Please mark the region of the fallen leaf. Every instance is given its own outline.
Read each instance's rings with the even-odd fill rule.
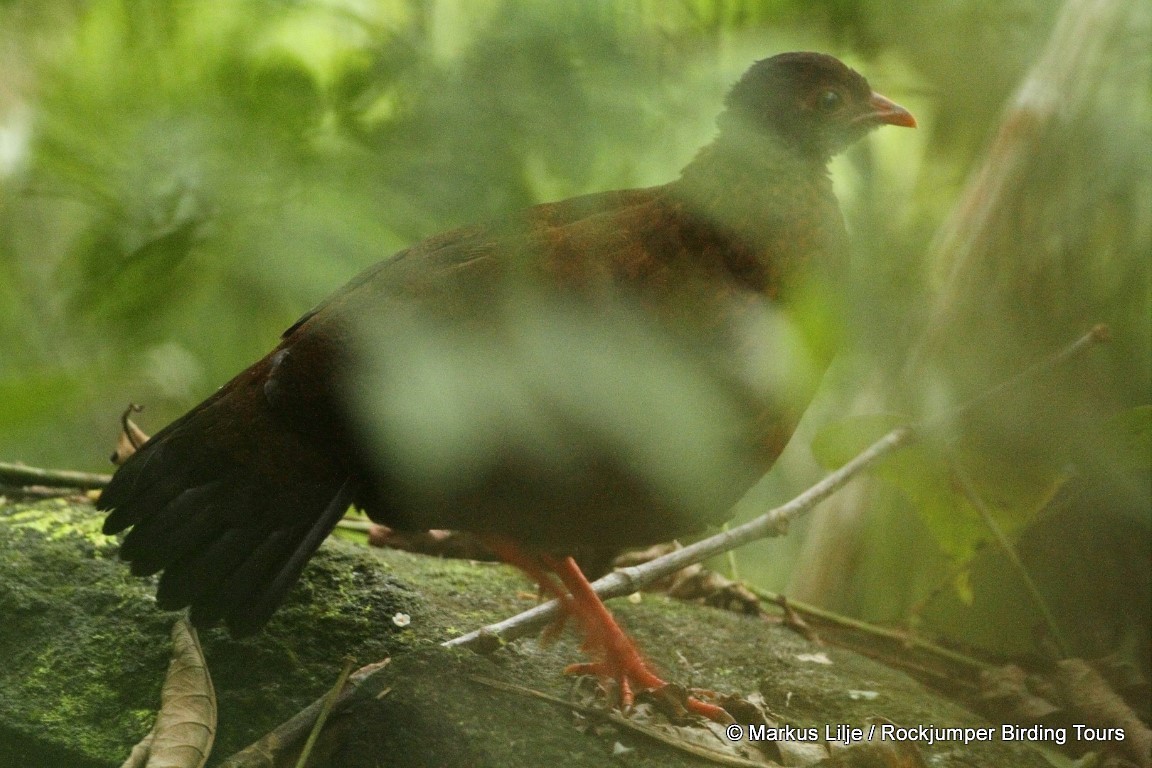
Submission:
[[[128,416],[142,410],[142,406],[133,403],[128,406],[121,417],[121,424],[122,428],[117,441],[117,446],[111,457],[111,462],[117,466],[123,465],[149,438]]]
[[[185,616],[180,618],[172,629],[173,651],[161,697],[161,708],[151,732],[134,749],[121,768],[202,768],[208,759],[215,736],[217,712],[215,694],[196,632]]]

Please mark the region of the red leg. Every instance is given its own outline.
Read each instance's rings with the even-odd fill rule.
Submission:
[[[592,674],[613,679],[617,683],[622,706],[628,708],[634,701],[634,691],[658,691],[668,685],[648,665],[633,642],[618,624],[597,595],[572,557],[559,558],[528,552],[510,540],[494,536],[485,536],[482,541],[502,560],[520,569],[537,582],[544,593],[564,603],[565,612],[555,625],[546,630],[546,637],[558,633],[567,614],[576,615],[585,633],[584,649],[598,657],[595,662],[569,665],[565,670],[565,674]],[[731,716],[720,707],[689,697],[682,703],[690,711],[721,723],[731,723]]]
[[[543,595],[559,600],[564,609],[558,618],[542,632],[542,641],[549,644],[560,635],[566,624],[571,607],[571,596],[547,569],[539,557],[525,551],[509,540],[496,536],[487,535],[481,537],[482,543],[504,562],[520,569],[536,583]]]
[[[631,706],[634,690],[658,691],[668,684],[657,675],[643,658],[632,640],[619,625],[594,590],[572,557],[557,559],[544,556],[543,561],[561,580],[572,596],[572,612],[579,617],[588,638],[589,650],[600,653],[602,660],[588,664],[571,665],[566,669],[566,673],[590,673],[613,678],[618,682],[622,706]],[[688,696],[684,704],[689,711],[721,723],[731,722],[731,716],[721,707]]]
[[[544,561],[557,574],[572,596],[572,612],[579,617],[588,640],[590,649],[601,653],[604,660],[588,664],[571,665],[565,672],[578,674],[588,673],[614,677],[620,686],[622,702],[625,706],[631,705],[631,689],[634,684],[641,690],[660,689],[667,684],[649,668],[636,647],[592,589],[585,576],[570,556],[559,560],[549,558]]]
[[[510,541],[501,537],[493,536],[482,536],[481,541],[498,557],[503,561],[525,572],[549,597],[563,600],[567,599],[568,595],[548,572],[541,560],[533,555],[526,552],[517,545]]]

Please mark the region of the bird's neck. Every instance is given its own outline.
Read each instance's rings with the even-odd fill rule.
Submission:
[[[791,206],[788,199],[800,197],[809,190],[831,195],[831,185],[827,170],[827,159],[796,151],[775,137],[737,129],[731,125],[710,144],[704,147],[684,169],[679,180],[675,182],[676,192],[690,204],[705,213],[714,213],[722,222],[742,210],[754,220],[745,223],[755,230],[755,220],[762,218],[765,211],[784,213]]]
[[[728,251],[748,253],[750,275],[759,272],[768,283],[777,283],[808,267],[808,257],[839,253],[845,246],[842,221],[827,171],[827,160],[799,153],[773,137],[727,130],[699,152],[669,189],[691,219],[725,240]]]

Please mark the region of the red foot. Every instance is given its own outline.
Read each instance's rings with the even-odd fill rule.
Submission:
[[[531,554],[505,539],[487,537],[485,541],[501,559],[521,569],[540,585],[543,592],[562,601],[566,608],[565,612],[578,618],[585,635],[584,648],[597,659],[593,662],[571,665],[565,669],[565,674],[589,674],[612,679],[617,683],[621,707],[627,709],[633,704],[636,692],[649,691],[660,693],[668,684],[655,673],[594,591],[579,567],[571,557],[560,558]],[[689,711],[720,723],[731,723],[731,717],[723,708],[687,696],[680,703]],[[563,624],[563,617],[546,632],[546,637],[555,635]]]
[[[579,567],[570,556],[559,560],[544,556],[543,561],[561,580],[571,594],[571,610],[580,620],[586,633],[588,650],[600,656],[602,660],[590,663],[568,665],[565,674],[592,674],[613,679],[617,684],[622,708],[632,706],[636,691],[650,691],[658,693],[667,687],[667,683],[657,675],[643,658],[632,640],[623,630],[594,591]],[[720,723],[729,723],[733,719],[723,708],[689,696],[682,703],[687,710]]]

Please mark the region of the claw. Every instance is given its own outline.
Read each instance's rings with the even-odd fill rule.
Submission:
[[[632,708],[636,692],[652,692],[675,703],[681,711],[687,711],[723,724],[732,722],[731,716],[722,708],[684,694],[683,690],[669,685],[655,673],[594,591],[579,567],[571,557],[559,558],[528,553],[509,541],[489,536],[484,541],[501,559],[520,568],[538,583],[543,593],[559,600],[563,607],[562,615],[544,631],[544,641],[555,640],[569,616],[577,617],[585,636],[582,649],[594,657],[593,661],[568,665],[563,672],[567,675],[590,675],[614,681],[620,706],[624,710]]]

